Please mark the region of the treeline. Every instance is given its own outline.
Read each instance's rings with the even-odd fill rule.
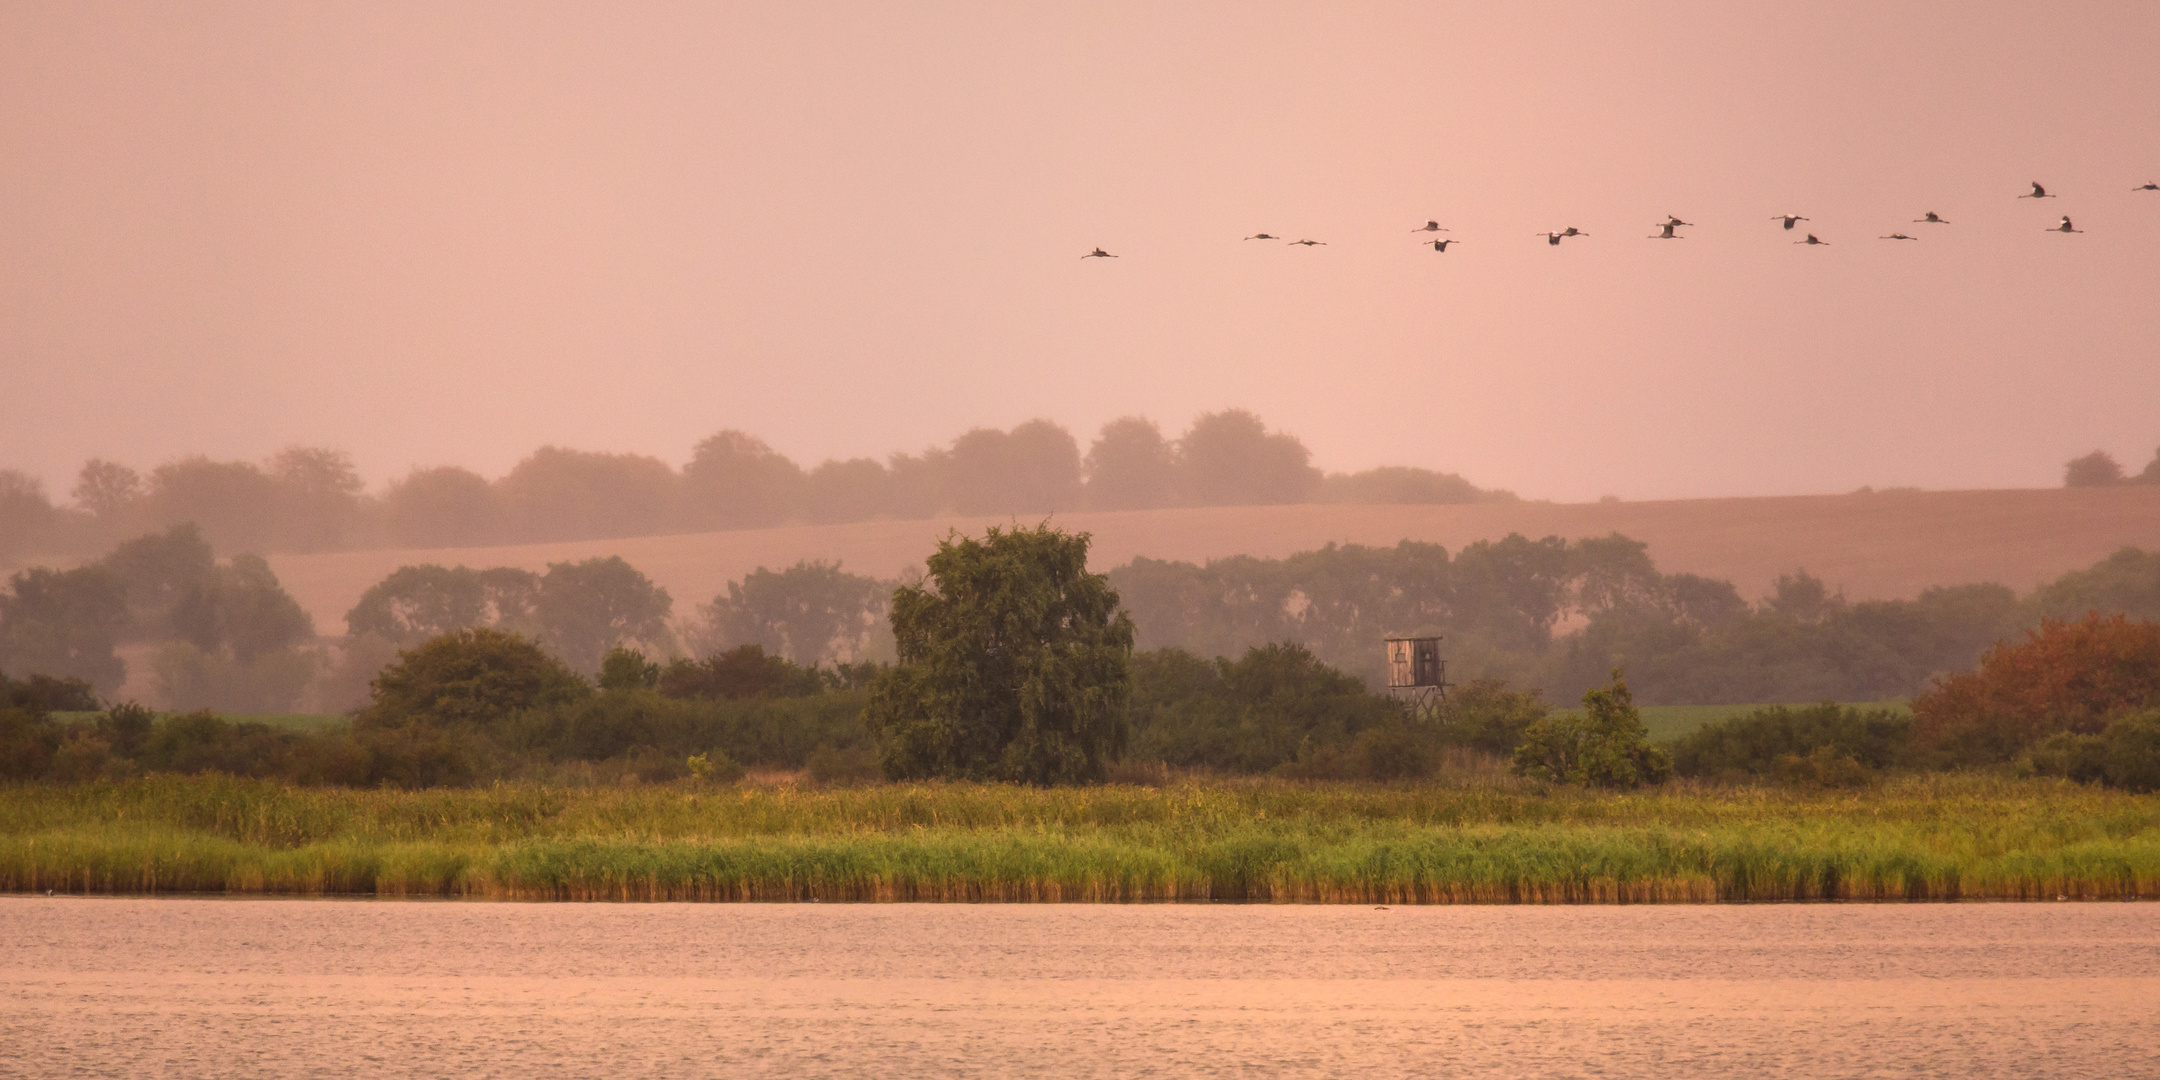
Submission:
[[[2091,487],[2130,484],[2160,485],[2160,449],[2156,449],[2154,456],[2139,473],[2132,475],[2110,454],[2101,450],[2073,459],[2065,464],[2064,487]]]
[[[1849,602],[1804,571],[1782,576],[1771,595],[1750,604],[1730,582],[1658,571],[1643,544],[1615,535],[1572,542],[1516,536],[1468,545],[1452,557],[1440,546],[1406,541],[1392,548],[1333,546],[1280,559],[1237,557],[1198,564],[1142,559],[1109,572],[1146,648],[1176,647],[1203,656],[1231,656],[1273,642],[1299,642],[1324,661],[1382,685],[1381,639],[1390,635],[1441,635],[1452,672],[1463,678],[1492,677],[1573,699],[1622,666],[1639,700],[1652,704],[1886,700],[1920,693],[1934,674],[1967,669],[1991,646],[2051,618],[2078,618],[2091,611],[2160,619],[2160,554],[2129,548],[2021,596],[1989,583],[1929,589],[1913,600]]]
[[[0,470],[0,566],[28,554],[87,554],[147,531],[193,522],[219,552],[300,552],[389,547],[452,547],[658,535],[668,533],[968,514],[1045,514],[1059,511],[1304,503],[1457,503],[1513,496],[1480,490],[1458,475],[1391,466],[1354,474],[1322,474],[1299,438],[1270,430],[1252,412],[1232,410],[1199,416],[1181,437],[1169,440],[1152,420],[1129,416],[1107,424],[1084,454],[1072,433],[1046,420],[1029,421],[1007,431],[980,427],[924,452],[800,466],[748,433],[726,430],[701,441],[680,470],[654,457],[542,447],[495,480],[457,466],[419,469],[370,494],[347,454],[324,448],[291,448],[262,463],[187,457],[144,473],[122,464],[96,459],[84,464],[66,504],[56,504],[41,483],[17,471]]]

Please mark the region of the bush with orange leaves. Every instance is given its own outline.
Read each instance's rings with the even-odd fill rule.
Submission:
[[[2097,735],[2114,719],[2143,708],[2160,705],[2160,623],[2094,614],[2081,621],[2046,620],[2023,641],[2000,643],[1983,656],[1976,671],[1938,677],[1932,687],[1912,700],[1916,744],[1944,765],[1976,765],[2010,760],[2031,744],[2058,732]]]

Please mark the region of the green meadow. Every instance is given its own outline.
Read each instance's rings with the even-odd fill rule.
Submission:
[[[121,782],[0,788],[0,889],[17,892],[350,895],[547,900],[1505,903],[2112,899],[2160,893],[2160,799],[2052,781],[1966,775],[1906,775],[1852,793],[1674,783],[1654,792],[1602,793],[1550,788],[1472,768],[1416,786],[1220,780],[1044,789],[993,785],[931,784],[820,788],[779,780],[730,786],[557,787],[523,784],[415,791],[306,788],[213,776],[158,775]]]

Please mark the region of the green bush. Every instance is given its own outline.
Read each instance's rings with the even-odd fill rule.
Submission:
[[[1334,763],[1365,730],[1401,724],[1401,709],[1391,700],[1368,691],[1362,681],[1322,663],[1302,645],[1283,643],[1249,648],[1239,660],[1203,660],[1182,650],[1165,649],[1134,655],[1134,688],[1127,759],[1164,762],[1170,766],[1252,774],[1263,773],[1300,762],[1304,776],[1350,768]]]
[[[1673,766],[1664,751],[1648,743],[1644,727],[1621,672],[1614,669],[1610,686],[1591,689],[1584,696],[1585,713],[1549,715],[1528,727],[1523,744],[1516,749],[1513,766],[1515,773],[1565,784],[1612,788],[1629,788],[1665,782]]]
[[[2034,775],[2061,777],[2084,783],[2097,783],[2134,792],[2160,791],[2160,709],[2147,709],[2117,717],[2096,736],[2063,731],[2036,744],[2022,761],[2022,771]]]
[[[1887,710],[1866,710],[1825,703],[1801,708],[1774,706],[1700,728],[1673,743],[1670,751],[1675,773],[1688,777],[1732,778],[1796,775],[1794,761],[1813,761],[1818,751],[1828,752],[1825,761],[1848,759],[1864,770],[1880,771],[1905,761],[1911,752],[1912,720]]]

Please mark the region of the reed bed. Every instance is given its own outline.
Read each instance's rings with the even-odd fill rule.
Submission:
[[[417,792],[310,789],[228,778],[155,776],[125,783],[0,788],[0,890],[127,894],[207,893],[582,900],[1089,902],[1236,901],[1347,903],[1586,903],[2125,898],[2160,892],[2160,800],[2051,782],[1948,775],[1897,779],[1865,792],[1837,794],[1677,785],[1658,792],[1605,795],[1511,781],[1426,786],[1316,785],[1256,780],[1049,790],[965,784],[892,785],[824,790],[791,786],[563,788],[523,785]]]

